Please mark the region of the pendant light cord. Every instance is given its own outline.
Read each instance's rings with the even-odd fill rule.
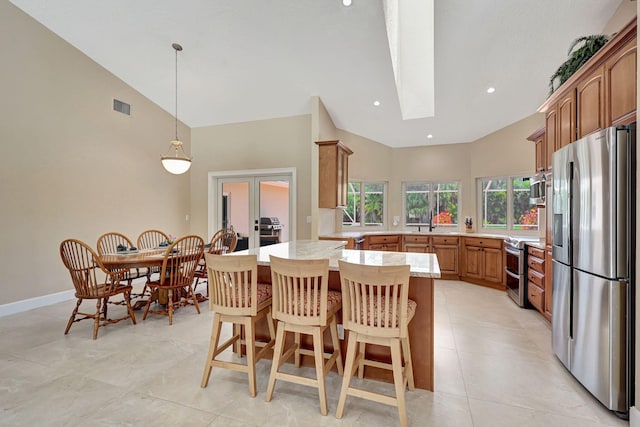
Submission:
[[[176,140],[178,140],[178,50],[180,50],[174,46],[175,52],[175,108],[175,128]]]

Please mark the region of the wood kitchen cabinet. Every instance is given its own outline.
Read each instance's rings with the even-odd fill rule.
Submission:
[[[400,252],[400,235],[374,235],[365,237],[365,249],[371,250],[386,251],[391,251]]]
[[[544,314],[545,310],[545,303],[546,299],[545,292],[545,284],[546,280],[545,275],[545,250],[531,246],[527,246],[527,296],[529,301],[539,312]]]
[[[606,98],[606,121],[611,125],[616,125],[629,124],[636,121],[637,63],[637,40],[635,36],[627,42],[613,55],[607,60],[604,66],[604,71],[607,97]]]
[[[423,235],[403,235],[403,251],[405,252],[428,253],[432,253],[431,244],[431,237]]]
[[[604,81],[605,69],[604,65],[597,68],[593,72],[578,83],[576,90],[576,105],[579,112],[577,123],[577,137],[578,139],[591,133],[606,127],[605,114],[605,85]]]
[[[441,274],[443,278],[457,279],[459,274],[459,236],[449,236],[435,235],[431,236],[425,235],[403,235],[403,252],[433,253],[437,256]]]
[[[554,152],[574,141],[595,131],[612,126],[636,122],[637,64],[637,18],[634,18],[623,28],[550,96],[537,110],[545,113],[547,172],[551,170],[551,157]]]
[[[457,276],[459,273],[459,238],[452,236],[432,236],[432,252],[437,256],[442,276],[449,275],[453,275]]]
[[[319,208],[332,208],[343,207],[347,205],[348,182],[348,158],[353,152],[345,145],[340,141],[317,141],[316,143],[319,147],[319,189],[318,204]]]
[[[545,127],[543,126],[527,138],[530,141],[534,142],[535,146],[535,167],[536,173],[541,173],[547,171],[547,158],[546,153],[547,151],[545,135]]]
[[[462,239],[461,250],[462,280],[498,289],[505,290],[503,255],[502,247],[503,243],[503,239],[483,238],[475,238],[466,237]]]

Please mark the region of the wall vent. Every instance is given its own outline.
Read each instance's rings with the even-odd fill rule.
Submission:
[[[130,116],[130,112],[131,108],[130,104],[114,99],[113,102],[113,107],[114,111],[117,111]]]

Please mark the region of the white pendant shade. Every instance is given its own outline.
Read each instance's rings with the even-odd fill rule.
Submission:
[[[191,158],[187,157],[183,150],[182,146],[182,142],[178,140],[173,140],[175,141],[171,141],[171,146],[169,152],[171,154],[171,148],[175,149],[174,150],[174,155],[169,154],[161,157],[162,164],[165,169],[169,172],[173,174],[182,174],[188,171],[191,165]],[[182,155],[178,154],[181,150]]]
[[[182,158],[166,157],[168,158],[162,158],[162,164],[165,169],[169,172],[173,174],[182,174],[186,172],[190,169],[191,164],[191,160]]]

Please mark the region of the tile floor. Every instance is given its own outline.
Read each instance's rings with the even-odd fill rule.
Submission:
[[[334,418],[342,378],[333,373],[328,376],[329,416],[320,416],[316,390],[287,383],[277,383],[272,403],[263,401],[271,361],[259,361],[258,397],[249,398],[245,374],[216,369],[206,390],[199,387],[208,345],[212,317],[205,304],[199,317],[191,306],[178,311],[170,328],[166,317],[153,316],[144,321],[140,312],[136,326],[123,322],[100,329],[98,340],[93,342],[91,321],[76,323],[66,337],[62,333],[74,303],[71,301],[0,318],[0,426],[82,425],[187,426],[398,426],[397,412],[394,408],[350,397],[342,420]],[[457,281],[436,281],[435,393],[419,390],[406,393],[409,419],[412,426],[621,426],[629,424],[611,414],[573,379],[550,351],[550,325],[534,311],[520,309],[501,292]],[[366,380],[365,387],[391,391],[391,385]]]

